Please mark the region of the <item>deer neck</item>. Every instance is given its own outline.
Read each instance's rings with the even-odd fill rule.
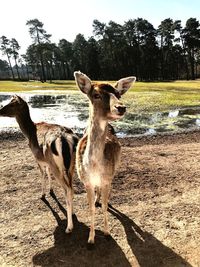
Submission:
[[[98,161],[102,159],[103,157],[104,150],[105,146],[105,142],[107,133],[107,128],[108,122],[100,117],[99,117],[98,113],[95,109],[91,108],[90,107],[89,120],[89,124],[87,134],[88,132],[88,137],[86,149],[88,156],[91,160]]]
[[[22,115],[24,116],[17,116],[16,119],[22,132],[26,138],[27,138],[29,142],[29,146],[33,153],[36,157],[41,156],[40,153],[41,149],[38,142],[37,135],[37,131],[36,126],[31,119],[29,112],[24,114]]]

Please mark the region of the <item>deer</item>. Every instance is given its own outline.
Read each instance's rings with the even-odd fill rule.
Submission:
[[[76,148],[79,137],[70,129],[60,125],[43,122],[35,123],[31,119],[29,107],[26,101],[17,95],[14,95],[9,103],[0,109],[0,116],[9,117],[15,117],[16,120],[23,134],[28,141],[29,147],[39,167],[42,177],[42,195],[41,199],[45,200],[46,180],[46,174],[49,181],[49,190],[51,195],[53,195],[53,190],[51,186],[51,174],[64,189],[67,207],[67,224],[66,233],[70,233],[73,228],[72,214],[73,212],[73,188],[72,183],[75,167],[75,162]]]
[[[120,101],[120,97],[129,90],[137,78],[133,76],[120,79],[114,86],[108,83],[93,83],[87,75],[79,71],[75,71],[74,75],[77,86],[83,94],[85,94],[89,100],[89,116],[87,129],[78,143],[76,153],[76,167],[79,179],[82,181],[86,190],[87,198],[89,206],[90,220],[90,230],[87,245],[89,250],[93,248],[95,243],[95,206],[101,205],[103,214],[104,222],[103,232],[106,237],[110,236],[108,221],[108,204],[111,188],[111,184],[117,167],[119,163],[121,151],[121,146],[112,126],[108,122],[120,119],[124,116],[126,109],[125,105]],[[99,202],[101,197],[101,204]]]

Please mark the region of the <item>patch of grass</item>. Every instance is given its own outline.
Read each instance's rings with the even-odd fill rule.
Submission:
[[[51,83],[46,82],[44,83],[37,81],[19,82],[13,81],[0,81],[0,92],[23,92],[36,90],[77,90],[77,87],[74,81],[55,81]]]
[[[184,90],[195,89],[200,90],[200,80],[195,80],[197,81],[182,81],[164,82],[138,82],[136,81],[135,85],[132,89],[133,91],[135,87],[136,89],[145,91],[154,90],[160,91],[167,90]]]
[[[176,109],[185,107],[200,106],[200,81],[177,81],[175,82],[166,82],[150,83],[136,82],[135,86],[131,88],[128,94],[124,95],[124,100],[127,104],[129,106],[128,111],[131,112],[141,112],[146,113],[158,111],[163,111],[172,109]]]
[[[146,113],[158,111],[162,111],[179,108],[196,106],[200,106],[200,81],[176,81],[174,82],[136,82],[134,86],[130,89],[128,93],[123,96],[123,100],[128,107],[128,112],[133,113],[137,113],[139,112]],[[38,90],[57,90],[55,91],[64,90],[68,90],[76,92],[79,92],[75,83],[72,79],[68,81],[54,81],[51,83],[43,83],[35,81],[23,82],[4,81],[0,81],[0,92],[23,92],[34,91],[37,93]],[[116,82],[112,81],[110,82],[113,84]]]

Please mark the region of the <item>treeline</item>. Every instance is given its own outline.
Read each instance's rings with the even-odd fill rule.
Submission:
[[[174,21],[169,18],[162,21],[156,30],[146,19],[138,18],[126,22],[122,25],[112,21],[107,24],[94,19],[93,23],[93,35],[86,40],[83,34],[78,34],[73,42],[62,39],[56,44],[50,41],[51,35],[47,33],[43,27],[43,23],[36,19],[27,21],[29,32],[33,42],[27,49],[26,54],[19,55],[20,46],[15,38],[10,40],[5,36],[0,37],[0,48],[3,54],[7,56],[7,61],[0,60],[0,79],[14,79],[23,80],[36,79],[44,82],[47,80],[63,80],[73,79],[73,74],[74,70],[80,70],[86,73],[93,79],[117,79],[124,76],[133,75],[137,76],[138,80],[145,81],[164,80],[195,79],[200,77],[200,22],[195,18],[189,18],[184,28],[179,20]],[[15,64],[13,68],[10,59],[14,59]]]

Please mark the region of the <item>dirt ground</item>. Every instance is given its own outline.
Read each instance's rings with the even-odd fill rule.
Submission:
[[[111,232],[111,237],[108,241],[103,235],[102,229],[103,223],[103,217],[100,208],[96,212],[96,242],[94,250],[88,250],[86,245],[89,229],[89,216],[85,190],[75,174],[74,183],[75,190],[74,201],[74,230],[70,235],[65,234],[66,222],[66,207],[62,189],[54,182],[54,190],[56,197],[52,197],[48,194],[45,202],[40,199],[41,189],[40,174],[26,141],[19,135],[1,135],[0,140],[0,193],[1,197],[0,240],[0,267],[9,266],[22,267],[37,266],[50,267],[105,266],[161,267],[200,266],[200,131],[168,135],[160,135],[152,137],[146,137],[128,138],[121,140],[122,146],[122,155],[121,164],[114,179],[109,211],[109,216]]]

